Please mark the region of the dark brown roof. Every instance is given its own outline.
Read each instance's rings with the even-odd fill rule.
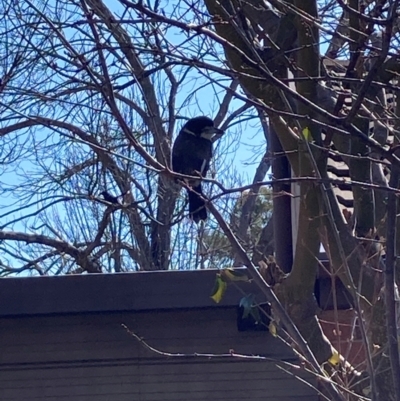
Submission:
[[[184,271],[141,272],[108,274],[74,275],[66,276],[15,278],[0,278],[0,316],[49,314],[117,311],[125,311],[132,310],[139,311],[184,308],[197,308],[218,306],[210,297],[218,270]],[[240,283],[240,288],[233,284],[228,286],[227,292],[219,306],[236,306],[245,292],[259,293],[258,289],[251,283]]]

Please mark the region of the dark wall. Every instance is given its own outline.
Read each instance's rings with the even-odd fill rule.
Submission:
[[[190,401],[273,401],[313,401],[317,399],[313,390],[276,367],[276,362],[288,360],[297,363],[291,351],[267,332],[239,332],[236,327],[238,303],[244,294],[255,293],[259,302],[266,301],[252,283],[230,285],[221,303],[217,305],[209,298],[217,271],[208,271],[127,273],[123,274],[0,279],[0,401]],[[167,357],[147,350],[120,325],[125,324],[155,348],[165,352],[192,354],[197,353],[228,354],[227,357],[204,357],[195,356]],[[247,355],[263,355],[271,359],[265,361],[232,358],[229,354],[230,350]]]
[[[227,357],[166,357],[147,350],[121,327],[122,322],[154,347],[165,352],[226,354],[233,350],[238,353],[253,355],[261,354],[275,360],[289,360],[296,363],[289,350],[267,332],[238,332],[236,328],[236,309],[232,307],[182,310],[112,313],[90,313],[70,315],[55,315],[4,317],[0,319],[0,401],[44,400],[103,401],[193,401],[197,400],[262,401],[312,401],[317,399],[314,391],[278,368],[270,361],[252,361]]]

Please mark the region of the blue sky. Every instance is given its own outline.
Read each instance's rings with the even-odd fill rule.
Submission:
[[[250,111],[241,118],[242,122],[229,127],[224,137],[216,146],[215,169],[217,173],[216,178],[229,187],[228,176],[235,176],[240,184],[246,184],[252,181],[255,170],[265,150],[265,140],[257,119],[245,120],[249,117]],[[214,116],[225,93],[221,85],[229,85],[228,80],[214,74],[215,84],[210,85],[206,72],[192,69],[187,76],[186,83],[178,93],[175,112],[182,117],[192,117],[198,115],[205,115]],[[27,175],[37,174],[39,164],[42,168],[61,169],[54,165],[60,161],[54,161],[50,155],[47,159],[41,154],[39,160],[33,161],[22,156],[13,164],[11,169],[3,166],[0,179],[3,191],[9,186],[13,186],[23,183]],[[61,137],[56,133],[43,127],[35,130],[35,135],[25,134],[20,135],[19,142],[24,142],[29,149],[43,141],[40,145],[44,148],[58,141]],[[21,197],[25,190],[19,187],[19,190],[1,197],[0,203],[1,209],[0,216],[4,214],[21,204]],[[18,222],[5,228],[9,230],[42,233],[39,222],[33,217],[23,222]],[[191,51],[185,44],[187,37],[174,28],[167,35],[170,43],[185,51]],[[33,213],[46,202],[41,201],[36,205],[22,209],[1,219],[1,224],[4,225],[22,214]],[[46,196],[38,193],[22,203],[29,204]],[[241,101],[236,100],[231,103],[230,111],[234,110],[242,105]],[[59,208],[59,213],[67,219],[64,208]],[[216,63],[216,57],[209,57],[208,63]],[[176,133],[184,121],[177,121]],[[115,6],[115,2],[109,1],[108,3]],[[85,146],[75,144],[76,150],[80,146]],[[172,7],[174,3],[169,3],[168,7]],[[86,114],[82,112],[82,120]],[[71,37],[75,33],[71,30]],[[160,74],[157,82],[160,83]],[[45,228],[43,232],[49,233]],[[15,137],[11,133],[10,138]],[[209,84],[202,88],[204,84]]]

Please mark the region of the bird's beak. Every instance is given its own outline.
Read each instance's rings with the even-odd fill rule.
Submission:
[[[221,135],[225,134],[223,133],[225,132],[221,129],[214,127],[213,126],[214,134]]]
[[[214,127],[207,127],[206,130],[205,128],[201,134],[201,137],[206,139],[211,140],[214,135],[221,135],[225,132],[224,131],[218,128]]]
[[[224,131],[216,127],[210,127],[212,126],[205,128],[203,132],[207,133],[208,134],[218,134],[220,135],[224,133]]]

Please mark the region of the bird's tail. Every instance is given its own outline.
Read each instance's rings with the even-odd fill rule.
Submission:
[[[207,211],[205,206],[205,202],[199,195],[203,195],[202,190],[201,184],[192,188],[192,190],[188,190],[189,210],[190,218],[197,223],[201,220],[207,220]]]

